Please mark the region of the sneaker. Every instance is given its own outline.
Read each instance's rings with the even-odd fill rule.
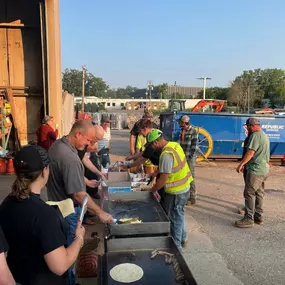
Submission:
[[[245,207],[238,209],[238,213],[242,215],[245,215]]]
[[[188,241],[189,240],[182,240],[181,244],[184,249],[187,245]]]
[[[235,226],[241,228],[249,228],[254,226],[254,221],[248,218],[244,218],[240,220],[238,220],[235,222]]]
[[[261,218],[254,217],[254,223],[259,224],[257,225],[261,225],[264,224],[264,220]]]

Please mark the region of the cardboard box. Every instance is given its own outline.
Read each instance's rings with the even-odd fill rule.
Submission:
[[[108,180],[107,191],[108,193],[123,192],[131,192],[131,180],[130,176],[128,172],[109,172],[108,175]]]
[[[103,208],[104,200],[108,200],[109,198],[109,193],[126,192],[130,192],[132,191],[131,184],[131,178],[129,174],[129,172],[108,172],[108,181],[107,186],[103,186],[103,182],[102,184],[100,196],[101,196],[100,204],[101,208]]]

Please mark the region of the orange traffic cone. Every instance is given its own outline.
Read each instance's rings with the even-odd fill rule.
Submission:
[[[4,158],[0,158],[0,174],[5,174],[6,172],[6,159]]]
[[[13,158],[8,158],[7,161],[7,165],[6,174],[13,174],[15,173],[14,168],[13,162]]]

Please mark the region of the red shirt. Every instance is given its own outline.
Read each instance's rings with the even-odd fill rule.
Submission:
[[[43,148],[47,150],[49,149],[52,144],[56,141],[58,134],[58,130],[53,131],[55,130],[53,128],[46,124],[44,124],[37,130],[36,134],[37,134],[38,145]]]

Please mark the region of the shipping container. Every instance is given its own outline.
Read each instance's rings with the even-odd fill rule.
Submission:
[[[272,158],[282,157],[285,153],[285,116],[263,115],[232,114],[220,113],[203,113],[181,112],[170,112],[168,113],[161,113],[160,118],[160,128],[169,139],[177,141],[181,130],[179,124],[180,118],[184,115],[188,115],[191,121],[191,125],[195,126],[198,130],[202,130],[199,136],[200,150],[201,152],[209,154],[209,157],[216,158],[222,158],[241,157],[243,149],[243,142],[247,135],[247,130],[245,124],[246,120],[251,117],[257,117],[260,121],[262,129],[268,136],[270,140],[270,153]]]

